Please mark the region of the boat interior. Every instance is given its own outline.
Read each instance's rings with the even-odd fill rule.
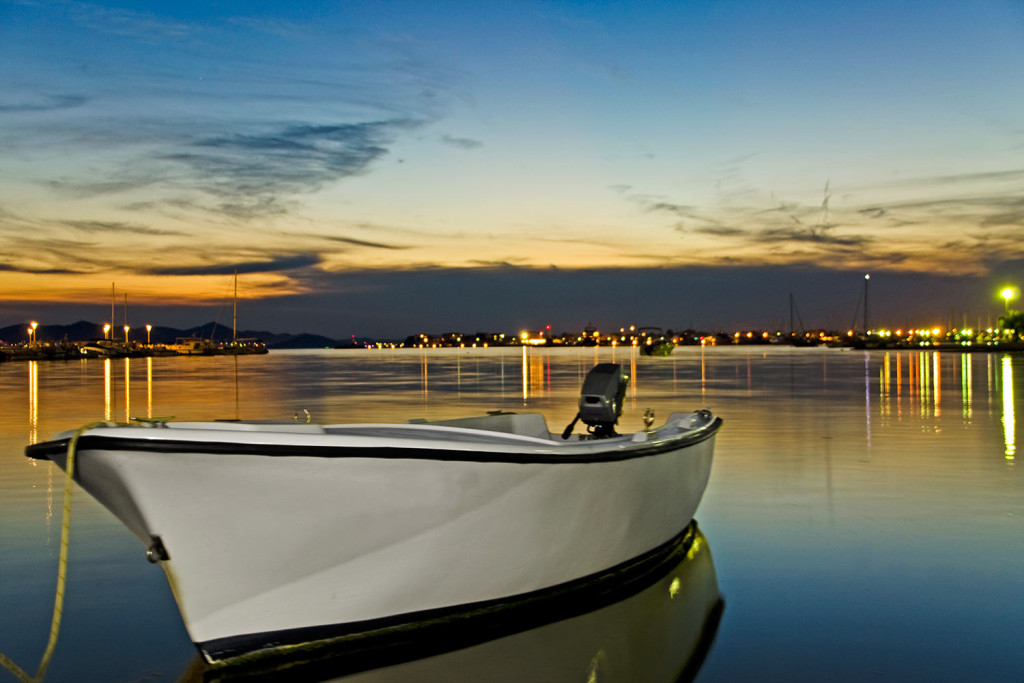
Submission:
[[[566,443],[561,435],[551,432],[543,415],[539,413],[517,413],[497,411],[485,415],[430,421],[420,418],[403,423],[383,424],[327,424],[287,421],[257,420],[227,420],[212,422],[167,422],[149,423],[145,426],[158,428],[299,434],[312,435],[342,435],[372,437],[387,437],[486,442],[508,440],[538,440]],[[688,431],[708,421],[711,417],[700,418],[701,413],[677,413],[670,414],[663,428],[649,429],[616,436],[634,441],[645,441],[665,427],[673,427],[681,431]],[[589,440],[594,436],[578,433],[578,438]]]

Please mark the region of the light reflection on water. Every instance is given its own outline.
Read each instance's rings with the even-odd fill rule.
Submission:
[[[1009,357],[1002,357],[1002,379],[1003,389],[1002,393],[1003,413],[1003,423],[1005,447],[1005,456],[1007,460],[1015,460],[1015,431],[1016,427],[1015,416],[1014,382],[1012,365]]]
[[[541,412],[556,433],[573,418],[580,382],[596,362],[623,362],[632,376],[622,429],[635,430],[646,407],[664,419],[670,411],[708,406],[725,418],[708,492],[697,515],[715,550],[716,569],[729,608],[700,680],[823,680],[877,678],[884,680],[1020,680],[1024,662],[1017,635],[1024,631],[1024,619],[1015,605],[1024,604],[1024,486],[1015,458],[1024,359],[1019,355],[735,347],[678,349],[669,358],[647,358],[623,348],[275,352],[263,357],[158,358],[0,364],[0,651],[28,665],[41,654],[49,621],[59,524],[61,476],[48,463],[25,460],[23,446],[92,420],[175,415],[179,419],[290,419],[308,409],[316,422],[366,422],[457,417],[497,409]],[[146,564],[136,543],[105,510],[77,490],[66,622],[49,680],[82,680],[79,671],[94,671],[100,680],[180,673],[193,655],[162,574]],[[958,633],[978,635],[965,651]]]

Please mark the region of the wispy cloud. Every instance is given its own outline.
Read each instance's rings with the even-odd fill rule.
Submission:
[[[802,228],[793,227],[789,228],[774,228],[757,231],[747,234],[753,239],[762,243],[785,242],[805,242],[826,245],[851,246],[863,246],[872,241],[869,237],[858,235],[845,236],[836,234],[830,229],[826,227],[810,227]]]
[[[440,140],[446,145],[460,149],[467,150],[477,149],[483,145],[481,141],[473,139],[453,136],[445,134],[441,136]]]
[[[63,3],[69,18],[80,26],[106,34],[131,38],[148,43],[169,39],[179,39],[192,35],[201,30],[198,26],[187,22],[172,20],[149,13],[122,8],[109,7],[79,2]]]
[[[276,213],[282,210],[279,201],[280,196],[313,192],[334,181],[364,173],[373,162],[385,156],[397,134],[421,125],[420,121],[408,119],[330,125],[296,124],[265,128],[249,133],[234,133],[198,138],[181,145],[181,151],[159,153],[155,159],[187,167],[188,173],[178,183],[219,199],[218,210],[240,218]]]
[[[325,236],[321,238],[330,241],[355,246],[391,250],[397,250],[408,249],[409,247],[405,245],[386,244],[382,243],[339,236]]]
[[[55,236],[44,238],[12,238],[8,236],[5,240],[6,248],[3,258],[11,270],[27,273],[73,273],[86,274],[114,266],[122,257],[118,252],[103,248],[96,242],[60,238]]]
[[[648,213],[669,216],[674,230],[686,238],[699,240],[708,263],[766,262],[787,263],[827,263],[850,267],[898,268],[926,271],[942,268],[950,272],[985,272],[993,262],[1024,256],[1024,245],[1018,237],[1024,229],[1024,170],[1012,170],[906,179],[881,186],[844,188],[841,197],[833,197],[827,184],[823,202],[805,203],[747,187],[738,192],[723,186],[715,201],[702,203],[678,201],[671,197],[639,194],[625,187],[612,188]],[[945,247],[935,242],[935,234],[959,234]]]
[[[126,233],[147,236],[162,236],[183,235],[183,232],[160,229],[114,221],[76,220],[66,220],[61,223],[67,226],[88,233],[108,234],[113,233]]]
[[[72,275],[81,273],[81,271],[58,268],[34,268],[26,266],[19,266],[7,263],[0,263],[0,271],[20,273],[28,275]]]
[[[120,170],[111,170],[111,176],[122,176],[103,180],[85,180],[69,177],[62,177],[43,180],[40,184],[64,196],[75,198],[86,198],[125,193],[152,186],[160,181],[156,178],[142,175],[132,177],[130,173]]]
[[[364,174],[388,154],[399,137],[437,119],[451,97],[455,73],[428,57],[419,43],[351,28],[340,31],[361,41],[357,50],[338,50],[339,28],[305,21],[306,11],[231,16],[230,10],[212,12],[208,17],[181,20],[182,13],[118,8],[84,1],[26,3],[23,15],[40,14],[55,25],[71,25],[82,44],[128,50],[115,58],[96,50],[84,53],[78,42],[57,48],[41,65],[75,87],[42,86],[35,80],[5,81],[0,93],[0,115],[11,114],[12,124],[0,129],[0,146],[19,153],[0,159],[0,167],[16,168],[16,160],[60,154],[45,177],[22,177],[58,194],[60,201],[126,195],[120,209],[148,211],[198,221],[241,221],[290,214],[301,208],[295,199],[344,178]],[[451,137],[451,143],[468,149],[476,141]],[[32,117],[32,113],[55,111],[54,120]],[[150,47],[161,42],[159,59]]]
[[[131,202],[126,208],[159,210],[161,205],[187,211],[218,214],[240,220],[285,214],[296,208],[290,197],[315,192],[332,182],[366,173],[374,162],[386,157],[397,137],[424,124],[420,119],[393,119],[389,120],[331,124],[289,123],[248,126],[250,132],[189,136],[178,127],[169,127],[143,144],[134,131],[124,140],[106,140],[112,133],[101,132],[102,140],[93,141],[87,129],[78,139],[123,149],[135,148],[130,167],[111,167],[100,180],[74,174],[40,181],[42,185],[68,198],[86,198],[146,191],[161,198]]]
[[[82,106],[88,102],[88,98],[79,95],[39,93],[22,93],[15,99],[8,95],[0,95],[0,114],[11,113],[36,113],[50,111],[71,109]]]
[[[988,184],[994,182],[1017,182],[1024,181],[1024,169],[1009,169],[1000,171],[992,171],[932,176],[924,176],[908,178],[889,182],[887,186],[923,188],[931,188],[941,186],[957,185],[961,186],[979,183]]]
[[[218,263],[183,267],[179,266],[143,268],[137,271],[141,274],[167,276],[228,275],[236,271],[240,274],[269,273],[277,273],[308,268],[318,265],[321,260],[318,255],[287,255],[275,257],[269,257],[265,260],[226,264]]]
[[[223,193],[228,196],[256,196],[271,192],[304,192],[319,189],[324,183],[365,171],[369,164],[387,153],[387,146],[398,132],[416,127],[420,123],[410,119],[348,124],[326,125],[299,124],[247,134],[231,134],[198,139],[188,145],[188,151],[178,154],[167,154],[160,158],[185,164],[193,170],[199,180],[211,182],[210,191]]]
[[[182,232],[117,221],[79,220],[48,220],[44,218],[27,218],[0,207],[0,237],[5,245],[0,261],[7,263],[7,270],[29,273],[67,273],[90,274],[110,269],[130,271],[151,257],[151,251],[156,240],[173,240],[183,238],[191,242],[195,237]],[[189,259],[186,249],[179,249],[179,258]]]

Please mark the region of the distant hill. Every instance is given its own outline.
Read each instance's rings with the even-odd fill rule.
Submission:
[[[41,325],[36,330],[36,339],[41,342],[63,340],[66,336],[69,341],[87,341],[103,338],[103,325],[84,321],[80,321],[70,325]],[[28,338],[27,326],[22,324],[0,328],[0,341],[9,344],[15,344],[27,342]],[[145,331],[143,328],[143,340]]]
[[[300,334],[298,335],[269,335],[275,338],[274,342],[269,341],[267,337],[260,337],[266,343],[268,348],[279,349],[332,348],[338,346],[339,342],[319,335],[309,334]]]
[[[239,338],[260,338],[269,349],[330,348],[340,345],[337,340],[313,334],[279,334],[265,331],[243,330],[238,333]],[[148,336],[153,344],[170,344],[183,337],[197,337],[224,342],[232,340],[232,329],[213,321],[199,326],[186,329],[154,326]],[[66,338],[70,341],[90,341],[104,338],[103,325],[86,321],[79,321],[70,325],[42,325],[36,329],[36,339],[41,342],[58,341]],[[0,328],[0,341],[10,344],[16,344],[28,341],[28,328],[22,324]],[[139,342],[146,342],[146,331],[144,327],[129,329],[129,340]],[[114,331],[112,338],[124,340],[123,327]]]

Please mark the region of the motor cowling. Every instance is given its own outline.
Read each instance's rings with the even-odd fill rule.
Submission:
[[[612,363],[601,363],[591,369],[584,380],[579,401],[579,417],[591,430],[596,437],[616,436],[614,428],[621,414],[628,380],[620,365]]]

